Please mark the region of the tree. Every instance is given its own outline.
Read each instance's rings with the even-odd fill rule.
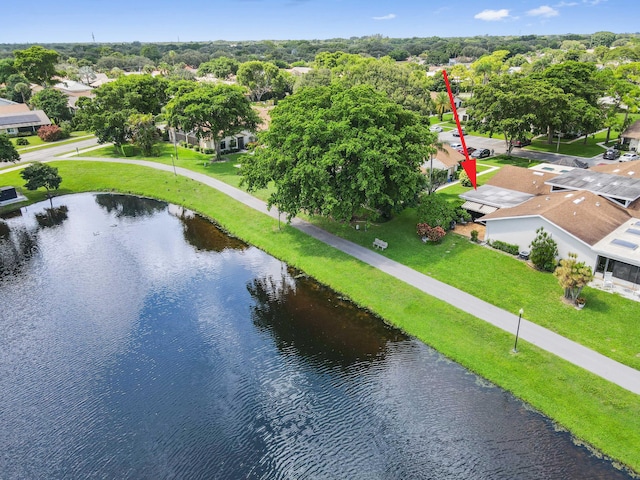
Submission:
[[[21,177],[26,180],[25,187],[29,190],[36,190],[41,187],[45,188],[47,192],[47,197],[51,200],[50,191],[58,189],[62,179],[58,173],[58,169],[39,162],[34,162],[20,172]]]
[[[15,147],[11,141],[8,135],[4,134],[0,134],[0,161],[5,162],[15,162],[19,160],[20,156]]]
[[[577,262],[577,254],[573,253],[569,253],[567,259],[560,259],[560,265],[554,270],[554,275],[558,280],[561,286],[564,290],[564,297],[575,303],[584,287],[593,280],[593,274],[592,269],[583,262]]]
[[[530,245],[530,259],[535,266],[540,270],[551,272],[553,272],[557,264],[558,249],[557,244],[550,234],[545,231],[543,227],[541,227],[536,230],[536,236]]]
[[[259,61],[249,61],[240,65],[237,72],[237,80],[239,84],[248,88],[250,92],[252,99],[259,102],[265,94],[272,92],[280,74],[280,69],[272,63]]]
[[[418,222],[427,224],[432,227],[439,226],[448,229],[452,222],[457,220],[459,217],[457,210],[444,196],[435,193],[430,195],[426,194],[420,195],[417,211]]]
[[[270,129],[262,135],[263,148],[258,148],[253,155],[246,158],[241,169],[244,183],[251,192],[268,186],[273,181],[276,189],[269,197],[268,204],[286,213],[289,220],[303,210],[313,215],[330,216],[340,221],[349,221],[360,207],[377,210],[387,217],[409,205],[414,204],[425,183],[419,167],[434,149],[435,136],[417,114],[405,109],[367,84],[349,88],[336,84],[329,87],[306,88],[280,102],[272,111]]]
[[[14,51],[14,55],[15,59],[14,64],[15,68],[25,76],[31,82],[44,86],[51,83],[52,77],[56,75],[55,65],[57,64],[60,55],[54,50],[49,50],[39,45],[35,45],[23,50],[18,50]]]
[[[435,108],[438,115],[440,121],[443,121],[443,114],[451,110],[451,106],[449,97],[446,92],[438,92],[434,100]]]
[[[136,145],[141,149],[143,155],[148,156],[152,155],[153,151],[153,146],[159,141],[160,136],[153,119],[153,115],[149,114],[134,114],[129,117],[128,121],[131,138]]]
[[[224,56],[222,56],[200,64],[198,71],[198,75],[202,76],[207,74],[211,74],[218,79],[226,79],[237,73],[240,63],[234,59]]]
[[[158,115],[166,102],[167,96],[166,91],[168,84],[167,79],[146,75],[121,76],[115,81],[103,85],[94,91],[95,98],[91,99],[84,97],[79,99],[77,105],[76,122],[81,127],[94,132],[100,143],[111,142],[117,147],[121,147],[129,138],[130,133],[128,120],[130,116],[137,113]]]
[[[28,86],[29,82],[22,74],[11,74],[7,79],[5,84],[7,97],[16,102],[21,103],[26,103],[30,99],[31,95],[31,90]],[[28,85],[26,90],[21,86],[16,89],[15,87],[20,84]]]
[[[217,159],[220,157],[220,141],[224,138],[246,130],[254,132],[259,122],[259,118],[244,95],[244,91],[240,86],[222,84],[214,85],[205,83],[199,85],[191,91],[176,95],[167,105],[166,109],[168,125],[178,128],[186,132],[194,132],[199,139],[210,138],[214,141]]]
[[[14,65],[14,60],[10,58],[6,58],[4,59],[0,59],[0,84],[5,83],[10,76],[18,73]]]
[[[88,66],[81,66],[78,70],[78,74],[80,81],[86,85],[89,85],[96,80],[97,76],[95,72],[92,67]]]
[[[21,96],[22,102],[20,103],[25,103],[27,102],[27,98],[29,98],[31,91],[31,90],[28,84],[21,82],[18,83],[13,86],[15,92],[19,93]]]
[[[58,124],[64,121],[71,120],[71,112],[68,103],[68,97],[61,92],[52,88],[46,88],[34,94],[31,100],[31,105],[38,109],[44,110],[48,117],[54,120]]]

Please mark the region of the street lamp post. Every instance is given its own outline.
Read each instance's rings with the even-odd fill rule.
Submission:
[[[517,349],[517,345],[521,320],[523,314],[524,312],[522,307],[519,311],[519,314],[517,328],[516,334],[514,347],[512,351],[514,352],[512,353],[518,353]]]

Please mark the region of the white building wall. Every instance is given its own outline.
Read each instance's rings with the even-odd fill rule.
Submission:
[[[568,253],[576,253],[579,261],[583,261],[595,271],[597,259],[597,254],[593,252],[590,246],[579,240],[545,219],[541,217],[523,217],[520,218],[487,220],[486,226],[485,240],[500,240],[512,244],[518,244],[521,250],[530,250],[530,245],[536,235],[536,230],[541,227],[550,234],[557,244],[560,258],[568,258]]]

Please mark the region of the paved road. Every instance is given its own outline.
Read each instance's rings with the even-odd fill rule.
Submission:
[[[88,138],[90,139],[83,140],[69,144],[69,143],[61,145],[33,151],[28,151],[28,150],[21,154],[21,159],[18,163],[24,163],[28,162],[50,160],[55,156],[67,153],[76,149],[81,150],[98,145],[97,138]]]
[[[356,258],[417,288],[501,329],[515,334],[518,318],[516,314],[501,309],[464,292],[411,269],[372,250],[358,245],[331,234],[295,217],[292,222],[292,226]],[[632,392],[640,395],[640,371],[624,365],[529,321],[523,318],[520,329],[520,338],[560,357]],[[176,173],[188,177],[214,188],[247,205],[274,218],[278,217],[277,211],[268,211],[265,203],[247,193],[208,176],[176,166]],[[99,159],[88,157],[71,157],[78,160],[115,162],[141,165],[173,173],[173,166],[151,162],[122,159]]]

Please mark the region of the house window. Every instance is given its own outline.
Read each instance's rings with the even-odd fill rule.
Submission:
[[[230,148],[237,148],[237,140],[234,136],[234,138],[230,139]]]
[[[220,143],[220,150],[226,150],[226,141],[224,140],[223,139]]]

